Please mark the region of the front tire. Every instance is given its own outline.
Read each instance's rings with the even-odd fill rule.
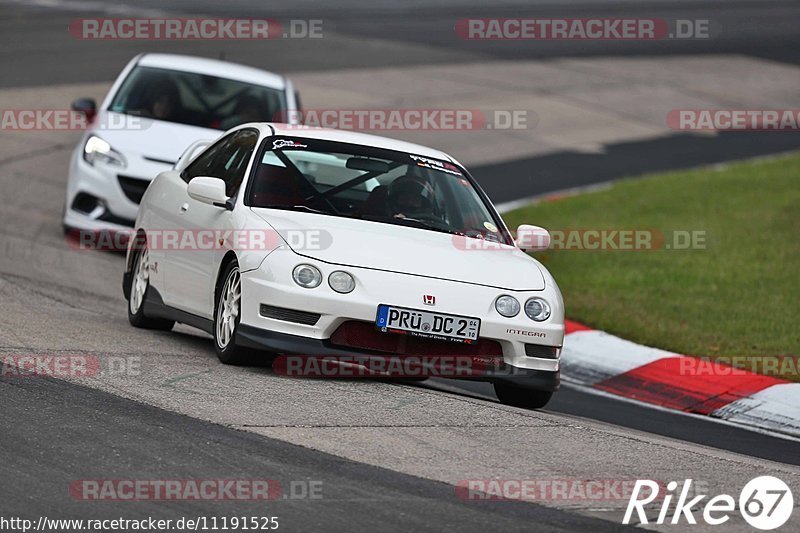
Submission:
[[[495,382],[494,386],[495,392],[501,403],[508,405],[529,409],[539,409],[544,407],[549,402],[553,395],[553,391],[546,391],[524,388]]]
[[[170,331],[176,322],[170,320],[157,318],[152,318],[144,316],[144,305],[147,289],[149,286],[149,255],[146,247],[143,247],[137,251],[133,261],[133,268],[130,279],[129,296],[129,300],[127,308],[129,323],[138,328]]]
[[[241,365],[248,363],[248,353],[242,348],[236,346],[235,338],[240,319],[241,303],[241,279],[238,262],[234,260],[228,263],[220,279],[220,284],[216,292],[215,302],[213,336],[216,354],[222,363],[232,365]]]

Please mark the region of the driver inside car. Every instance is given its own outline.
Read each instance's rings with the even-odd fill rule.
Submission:
[[[436,205],[433,188],[428,182],[419,177],[411,175],[407,175],[398,178],[389,185],[388,196],[388,202],[392,216],[396,218],[425,219],[437,218],[436,213]]]
[[[145,109],[143,114],[152,118],[163,120],[175,120],[181,108],[181,100],[179,90],[175,82],[167,78],[160,78],[147,86],[144,93]]]

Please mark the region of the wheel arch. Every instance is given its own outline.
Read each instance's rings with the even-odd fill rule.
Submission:
[[[233,250],[229,250],[223,257],[219,264],[214,280],[214,291],[213,298],[214,306],[216,306],[216,302],[223,282],[222,276],[229,264],[234,261],[239,262],[239,259],[237,255]]]
[[[123,276],[123,293],[126,300],[130,300],[130,294],[131,286],[130,284],[133,266],[133,261],[136,256],[136,252],[140,251],[146,244],[146,234],[143,228],[138,228],[136,232],[129,244],[126,257],[126,261]]]

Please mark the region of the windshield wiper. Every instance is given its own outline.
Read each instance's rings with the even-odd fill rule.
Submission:
[[[411,227],[415,227],[445,233],[458,235],[458,232],[432,224],[423,220],[407,217],[391,217],[375,215],[366,215],[361,218],[366,220],[381,221]]]
[[[289,206],[287,205],[279,205],[271,205],[253,206],[255,207],[271,209],[291,210],[296,211],[305,211],[314,213],[323,214],[329,215],[334,213],[309,207],[310,206],[300,205]]]

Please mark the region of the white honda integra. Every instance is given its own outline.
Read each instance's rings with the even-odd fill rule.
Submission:
[[[536,226],[520,226],[516,242],[481,188],[459,163],[441,151],[400,141],[353,132],[253,122],[230,130],[195,157],[183,156],[172,170],[160,173],[145,191],[135,223],[136,238],[130,240],[123,284],[131,325],[166,330],[179,321],[213,334],[216,352],[223,363],[240,364],[262,352],[308,356],[463,356],[484,365],[469,378],[492,382],[501,402],[526,407],[543,407],[559,386],[559,358],[564,336],[564,304],[558,287],[547,269],[523,251],[548,248],[549,234]]]

